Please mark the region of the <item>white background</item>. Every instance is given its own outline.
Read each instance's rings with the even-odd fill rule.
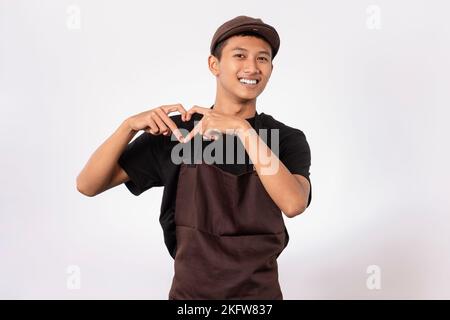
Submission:
[[[281,37],[280,51],[275,59],[272,78],[257,103],[257,109],[305,133],[312,151],[311,177],[313,189],[312,203],[305,213],[286,222],[291,237],[289,245],[279,258],[280,279],[285,299],[413,299],[450,298],[449,183],[449,142],[450,7],[447,1],[404,0],[392,1],[160,1],[24,1],[0,0],[0,138],[1,143],[0,228],[0,298],[17,299],[167,299],[173,275],[173,261],[165,247],[158,219],[163,188],[154,188],[136,198],[122,185],[91,199],[77,192],[75,179],[91,154],[129,116],[164,104],[181,103],[188,109],[194,104],[209,107],[215,100],[215,80],[206,67],[210,40],[217,27],[225,21],[242,14],[260,18],[276,27]],[[381,289],[369,290],[367,267],[377,265],[381,271]],[[68,268],[73,264],[81,270],[80,289],[71,289]],[[370,5],[376,5],[380,12],[378,24]]]

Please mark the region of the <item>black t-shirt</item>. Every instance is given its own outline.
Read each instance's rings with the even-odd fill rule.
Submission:
[[[174,163],[171,159],[172,148],[180,142],[172,141],[170,136],[154,135],[144,132],[130,143],[119,158],[118,163],[128,175],[130,180],[125,183],[130,192],[137,196],[143,192],[153,187],[164,187],[161,210],[159,219],[164,232],[165,243],[172,257],[175,257],[176,246],[174,214],[177,185],[180,165]],[[272,150],[292,174],[298,174],[304,176],[311,184],[309,171],[311,163],[310,149],[305,136],[301,130],[290,127],[276,120],[272,116],[263,113],[259,114],[261,121],[261,129],[267,129],[267,137],[263,139],[270,149],[271,140],[271,129],[279,129],[279,150]],[[226,163],[226,149],[224,148],[223,163],[212,163],[218,167],[233,174],[240,174],[252,169],[248,154],[245,154],[245,163]],[[196,123],[204,116],[200,114],[193,114],[190,121],[182,122],[181,115],[169,116],[179,128],[191,131]],[[241,141],[238,137],[234,135],[235,157],[236,161],[236,150],[239,144],[243,149]],[[194,163],[194,138],[190,142],[192,152],[191,163]],[[202,150],[213,141],[200,139],[202,142],[201,146]],[[253,128],[255,128],[255,116],[246,119]],[[312,186],[307,205],[311,203],[312,196]]]

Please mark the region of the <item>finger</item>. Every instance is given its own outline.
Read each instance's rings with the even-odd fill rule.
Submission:
[[[183,104],[176,104],[172,105],[166,105],[161,107],[166,114],[176,111],[180,112],[182,121],[185,121],[186,110],[185,109],[182,105]]]
[[[158,135],[161,134],[158,127],[155,122],[152,118],[151,116],[147,118],[149,123],[148,127],[149,127],[146,131],[154,135]]]
[[[175,123],[162,109],[157,109],[156,111],[160,117],[163,122],[171,129],[165,134],[167,135],[171,132],[173,132],[176,137],[180,142],[181,140],[182,142],[183,136]]]
[[[152,115],[152,119],[154,120],[158,127],[161,134],[168,130],[168,128],[160,118],[158,113],[156,112]]]
[[[195,105],[196,106],[194,106],[186,112],[187,121],[188,119],[189,121],[193,113],[199,113],[205,115],[212,111],[210,110],[212,109],[200,107]]]
[[[185,143],[189,142],[197,133],[203,134],[201,133],[202,131],[203,121],[200,121],[193,129],[184,139],[184,143]]]

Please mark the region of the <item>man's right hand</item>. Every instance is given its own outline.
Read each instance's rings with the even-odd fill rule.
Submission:
[[[181,104],[175,104],[173,105],[164,105],[138,114],[133,116],[127,119],[128,124],[132,130],[136,132],[140,130],[143,130],[154,135],[158,135],[162,134],[166,136],[171,134],[172,131],[180,142],[184,142],[184,138],[176,125],[173,121],[168,115],[170,113],[176,111],[180,112],[182,121],[186,121],[186,111]]]

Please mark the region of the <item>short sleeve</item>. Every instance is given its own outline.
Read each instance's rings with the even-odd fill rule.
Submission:
[[[280,159],[292,174],[296,174],[304,176],[308,180],[310,184],[310,192],[307,207],[310,203],[312,198],[312,187],[310,177],[311,155],[310,148],[305,136],[303,132],[297,129],[293,129],[292,131],[283,138],[280,142]]]
[[[130,180],[124,183],[130,192],[137,196],[138,195],[152,187],[159,186],[163,186],[160,159],[162,147],[162,136],[158,135],[153,135],[144,131],[142,134],[129,144],[119,158],[118,163],[128,175]]]

